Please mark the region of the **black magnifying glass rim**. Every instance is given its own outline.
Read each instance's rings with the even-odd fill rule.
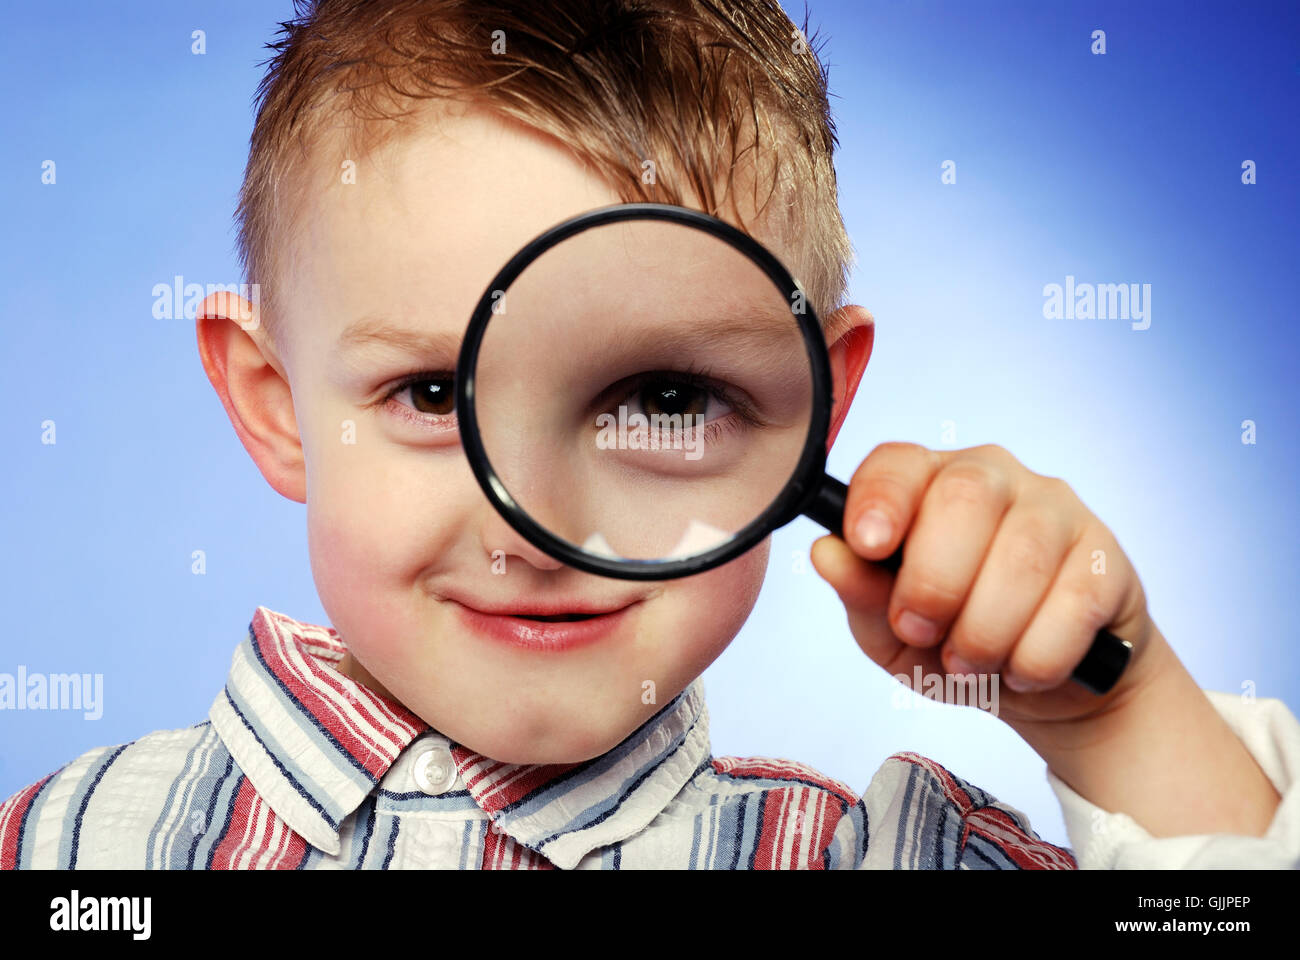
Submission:
[[[703,572],[737,557],[800,514],[824,476],[831,403],[831,379],[829,358],[817,312],[800,284],[767,248],[734,226],[701,211],[661,203],[624,203],[593,209],[556,224],[523,246],[495,276],[481,297],[468,325],[459,355],[456,376],[456,408],[462,444],[472,470],[485,495],[510,526],[538,548],[569,565],[590,573],[631,580],[673,579]],[[740,250],[770,278],[788,304],[800,293],[803,312],[790,311],[800,328],[812,371],[813,403],[808,435],[797,465],[785,487],[766,510],[721,545],[703,553],[683,558],[659,560],[616,559],[590,554],[540,525],[516,502],[491,465],[480,436],[475,408],[476,369],[482,338],[492,318],[496,292],[504,292],[535,259],[558,243],[594,227],[635,219],[673,222],[704,231]]]

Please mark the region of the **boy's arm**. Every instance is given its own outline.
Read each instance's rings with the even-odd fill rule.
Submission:
[[[849,488],[844,527],[847,542],[828,536],[814,544],[813,564],[844,600],[854,637],[867,655],[894,674],[998,674],[1002,681],[998,715],[1031,743],[1061,780],[1106,809],[1123,813],[1151,835],[1230,834],[1257,836],[1272,828],[1279,803],[1278,791],[1183,667],[1150,619],[1139,579],[1115,538],[1060,480],[1034,475],[1001,447],[936,452],[912,444],[885,444],[873,451],[857,471]],[[1131,664],[1113,690],[1101,697],[1067,681],[1101,627],[1134,644]],[[896,576],[870,562],[891,555],[905,539],[903,562]]]
[[[1048,780],[1062,805],[1069,836],[1082,868],[1206,868],[1235,866],[1300,868],[1300,723],[1281,700],[1257,699],[1201,690],[1171,651],[1167,662],[1145,691],[1078,730],[1058,724],[1016,729],[1048,762]]]

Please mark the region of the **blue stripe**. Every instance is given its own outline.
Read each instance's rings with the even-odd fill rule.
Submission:
[[[768,797],[770,791],[761,791],[755,806],[755,824],[746,865],[746,868],[751,870],[755,868],[757,848],[761,837]]]
[[[387,818],[391,824],[387,845],[386,854],[380,869],[388,870],[395,853],[395,848],[400,822],[398,818],[394,817]]]
[[[226,796],[226,812],[221,827],[210,844],[204,859],[203,869],[214,869],[215,852],[229,832],[234,824],[234,812],[236,808],[238,794],[243,782],[248,782],[246,775],[241,772],[233,779],[234,788],[228,791],[222,791]]]
[[[734,870],[738,868],[743,839],[746,810],[749,794],[741,796],[737,805],[736,816],[736,829],[733,841],[733,858],[727,869]]]
[[[912,821],[912,831],[909,844],[910,852],[909,869],[926,869],[925,854],[926,850],[925,839],[934,828],[932,821],[935,793],[940,790],[928,772],[920,768],[915,768],[920,783]]]
[[[148,835],[146,845],[145,868],[151,868],[154,861],[157,840],[160,836],[168,811],[174,807],[178,810],[177,823],[183,819],[183,815],[178,812],[188,808],[191,793],[200,770],[205,766],[212,754],[210,749],[204,753],[201,760],[196,760],[196,756],[210,736],[215,736],[215,731],[210,729],[197,737],[193,745],[187,752],[180,772],[170,783],[158,818]],[[187,780],[179,803],[175,802],[178,785],[182,779]],[[190,729],[196,729],[211,721],[193,725]]]
[[[265,751],[277,768],[301,796],[315,809],[319,812],[331,829],[338,831],[339,821],[326,810],[318,801],[290,772],[280,761],[275,752],[269,749],[257,732],[231,697],[228,686],[225,691],[227,701],[248,730],[253,735],[257,742]]]
[[[366,814],[364,827],[361,838],[361,848],[353,862],[354,869],[362,869],[369,847],[370,840],[373,834],[376,820],[376,813],[375,804],[369,799],[363,805]]]
[[[219,797],[224,793],[233,793],[242,774],[237,772],[231,755],[225,749],[223,744],[222,749],[226,754],[226,763],[222,774],[212,786],[207,806],[204,812],[204,831],[194,832],[184,863],[185,869],[195,869],[197,852],[202,841],[213,832],[216,808]],[[211,848],[215,848],[215,844],[210,844]],[[199,799],[196,793],[195,800]]]
[[[917,774],[917,766],[908,763],[909,773],[900,816],[895,844],[893,864],[893,869],[904,869],[901,859],[906,840],[906,827],[908,819],[913,811],[913,799]]]
[[[969,854],[974,857],[976,862],[972,862],[971,857],[963,856],[963,862],[973,869],[1016,869],[1017,865],[1006,855],[1005,851],[985,838],[978,835],[972,834],[964,847],[964,853]]]
[[[946,797],[939,810],[939,818],[937,828],[934,829],[934,844],[932,854],[932,862],[928,865],[935,869],[946,869],[944,855],[945,828],[948,820],[949,809]]]
[[[85,812],[91,797],[101,781],[106,771],[112,764],[133,741],[117,748],[99,768],[83,795],[79,808],[74,820],[68,869],[75,869],[78,852],[80,832]]]
[[[861,847],[858,857],[858,864],[865,863],[865,859],[867,854],[870,836],[870,831],[869,814],[865,802],[865,797],[864,795],[855,806],[855,810],[860,810],[862,818],[861,828]]]
[[[693,684],[683,689],[667,704],[616,746],[606,753],[582,763],[543,784],[513,803],[501,809],[498,814],[526,816],[556,800],[556,794],[565,793],[580,787],[616,766],[640,745],[643,740],[642,733],[683,702]],[[651,765],[662,762],[662,753],[659,758],[652,760]]]
[[[47,778],[33,796],[24,813],[20,823],[17,841],[17,855],[15,859],[15,864],[18,869],[26,869],[31,867],[31,851],[25,846],[27,823],[34,810],[43,805],[43,795],[48,788],[67,768],[70,764],[65,764]],[[38,814],[36,822],[40,823]]]
[[[463,870],[467,868],[467,859],[471,841],[471,832],[475,824],[480,821],[471,820],[467,820],[464,826],[461,843],[462,843],[460,857],[458,863],[458,869]]]
[[[275,675],[263,655],[250,626],[247,639],[241,644],[251,650],[253,659],[265,677],[279,693],[279,705],[291,717],[296,713],[311,723],[311,728],[295,725],[309,734],[316,730],[315,740],[325,757],[335,756],[346,762],[346,766],[330,762],[344,777],[348,777],[347,765],[361,775],[361,779],[349,778],[359,787],[372,788],[378,781],[363,764],[348,752],[323,723],[296,697],[289,691],[289,686]],[[230,689],[227,683],[225,696],[230,697]],[[265,729],[266,738],[270,739],[269,727]],[[277,717],[273,721],[282,722],[286,718]],[[257,716],[257,721],[262,722],[263,718]],[[244,699],[241,691],[239,699]]]
[[[571,822],[569,826],[537,842],[535,849],[540,852],[545,845],[566,834],[588,829],[604,821],[616,813],[631,794],[681,748],[687,738],[696,725],[694,720],[688,729],[676,740],[670,751],[645,765],[639,775],[627,786],[612,798],[606,798],[603,803],[595,804],[576,815],[573,819],[596,810],[601,810],[598,814],[577,825]]]

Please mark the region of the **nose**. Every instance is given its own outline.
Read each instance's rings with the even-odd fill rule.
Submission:
[[[532,544],[505,521],[503,517],[489,505],[484,505],[485,516],[480,526],[480,539],[485,551],[493,565],[493,572],[497,572],[498,561],[508,563],[508,558],[512,557],[520,559],[537,569],[550,571],[563,568],[565,564]]]

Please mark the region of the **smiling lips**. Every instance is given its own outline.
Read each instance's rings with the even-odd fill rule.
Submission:
[[[446,601],[454,604],[463,622],[475,632],[495,640],[528,650],[555,652],[575,649],[595,643],[610,636],[624,621],[636,601],[614,608],[596,609],[587,604],[579,603],[560,605],[533,604],[526,609],[519,604],[487,611],[468,606],[456,601]]]

